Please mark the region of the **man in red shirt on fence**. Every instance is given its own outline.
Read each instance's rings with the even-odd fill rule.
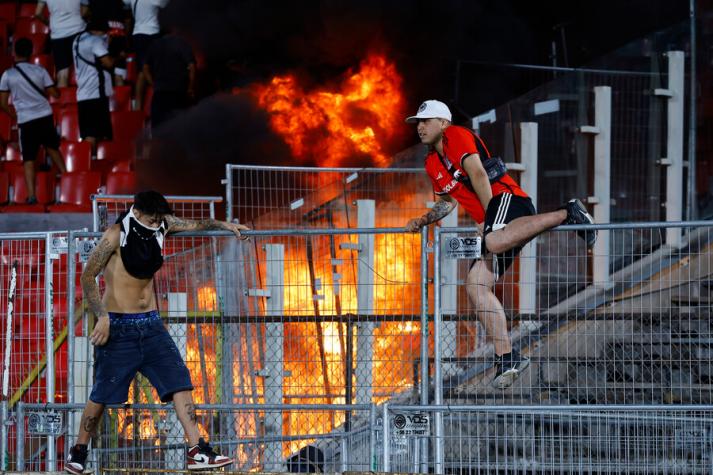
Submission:
[[[433,184],[434,191],[438,198],[432,209],[426,214],[407,223],[406,228],[414,232],[445,217],[460,203],[483,231],[482,259],[473,261],[467,279],[466,290],[480,320],[493,340],[496,356],[496,373],[493,384],[497,389],[509,388],[529,365],[529,360],[512,348],[503,307],[493,292],[493,287],[497,279],[504,274],[524,245],[542,232],[562,224],[592,224],[593,220],[580,200],[572,199],[556,211],[538,214],[528,196],[509,175],[501,159],[491,156],[482,139],[469,129],[451,124],[451,112],[444,103],[434,100],[422,102],[416,115],[406,118],[407,123],[416,123],[420,140],[430,148],[425,161],[425,168]],[[591,249],[596,239],[596,230],[580,230],[579,234]]]

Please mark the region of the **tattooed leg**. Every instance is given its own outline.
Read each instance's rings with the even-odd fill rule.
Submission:
[[[191,391],[182,391],[174,394],[173,397],[174,406],[179,420],[183,426],[188,442],[189,446],[196,445],[200,437],[197,422],[196,410]]]
[[[92,401],[88,401],[86,406],[82,415],[77,442],[79,444],[89,445],[90,438],[96,436],[99,420],[100,420],[104,410],[104,404],[96,403]]]

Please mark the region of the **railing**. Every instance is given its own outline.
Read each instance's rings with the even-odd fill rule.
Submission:
[[[246,470],[284,470],[312,445],[323,454],[322,464],[336,470],[465,471],[466,467],[513,472],[527,468],[568,472],[579,459],[585,468],[605,470],[641,454],[645,466],[696,474],[709,463],[709,409],[713,401],[712,327],[710,317],[713,236],[710,222],[614,224],[556,228],[533,241],[537,253],[523,253],[495,289],[509,322],[512,345],[531,359],[531,366],[509,390],[492,389],[493,348],[465,291],[470,260],[448,258],[445,248],[452,236],[473,236],[474,228],[436,228],[433,235],[404,233],[402,228],[371,228],[373,207],[359,202],[357,212],[362,229],[250,230],[247,242],[222,232],[179,234],[166,239],[165,265],[155,277],[159,308],[191,371],[202,430]],[[80,303],[78,275],[98,233],[70,232],[66,245],[49,246],[47,233],[0,236],[0,302],[5,310],[14,261],[17,287],[13,320],[5,312],[3,343],[3,357],[10,355],[8,396],[18,393],[17,403],[4,397],[8,413],[2,424],[10,469],[58,469],[77,433],[79,412],[92,386],[92,347],[87,339],[92,323]],[[130,391],[130,405],[110,409],[95,445],[93,468],[181,466],[182,436],[170,407],[155,405],[158,399],[146,381],[139,377]],[[610,253],[589,253],[574,231],[582,228],[610,234]],[[648,440],[661,447],[665,440],[691,441],[695,448],[653,456]],[[407,430],[389,422],[395,413],[427,413]],[[590,271],[597,258],[610,260],[617,271],[600,280]],[[685,239],[677,246],[666,244],[666,228],[686,229]],[[616,444],[623,440],[642,451],[603,450],[607,433]],[[587,456],[580,440],[593,433],[599,448]],[[626,407],[643,418],[628,426],[620,415]],[[50,410],[64,412],[58,427],[53,427]],[[671,422],[679,417],[697,420],[690,425]],[[55,352],[43,373],[42,356]],[[468,420],[481,432],[467,433]],[[35,346],[18,352],[25,341]],[[67,314],[78,324],[66,326]],[[540,454],[554,457],[550,466]]]

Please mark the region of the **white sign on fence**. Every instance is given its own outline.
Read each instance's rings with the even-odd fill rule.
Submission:
[[[481,236],[476,236],[474,237],[454,237],[450,238],[445,241],[445,254],[448,259],[477,259],[481,257]]]

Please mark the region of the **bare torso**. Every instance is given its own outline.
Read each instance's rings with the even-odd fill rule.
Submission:
[[[138,279],[130,275],[126,270],[123,264],[118,246],[109,259],[103,271],[103,275],[105,283],[105,288],[102,300],[107,312],[128,313],[140,313],[158,309],[154,291],[153,279]]]

